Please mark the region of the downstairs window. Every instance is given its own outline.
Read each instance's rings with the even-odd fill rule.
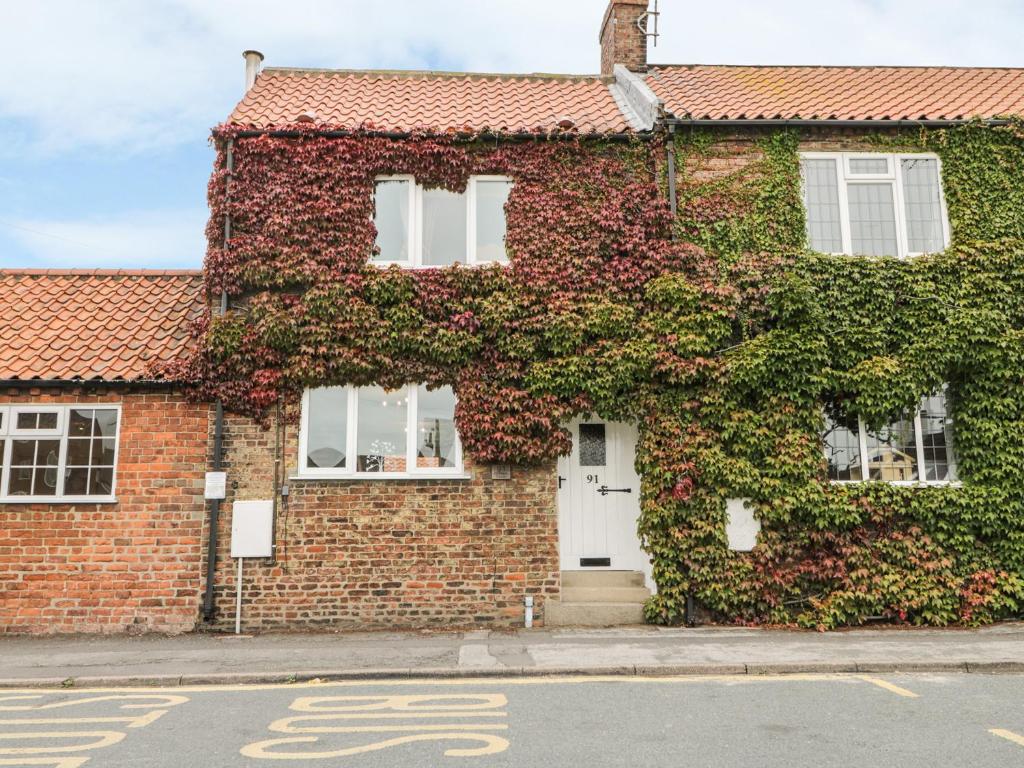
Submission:
[[[454,420],[456,399],[452,387],[444,386],[431,390],[426,385],[414,384],[394,390],[386,390],[381,387],[328,387],[307,390],[303,400],[300,436],[300,475],[314,477],[343,477],[382,478],[459,475],[463,472],[461,449]]]
[[[895,483],[947,483],[959,481],[953,438],[953,424],[948,409],[947,398],[944,391],[923,399],[916,413],[900,415],[877,431],[868,430],[862,420],[849,418],[842,421],[826,416],[824,443],[829,479],[835,481],[879,481]]]
[[[0,405],[0,502],[39,502],[112,501],[114,497],[115,474],[120,410],[118,406],[104,405]]]

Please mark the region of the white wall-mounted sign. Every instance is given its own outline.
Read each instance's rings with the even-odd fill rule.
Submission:
[[[271,500],[252,500],[248,501],[236,501],[232,506],[231,545],[231,556],[235,558],[259,558],[272,556],[273,530],[272,532],[273,504]]]
[[[733,498],[727,500],[727,519],[726,531],[728,539],[729,549],[736,551],[750,551],[755,547],[760,529],[760,522],[756,519],[750,500],[745,498]]]
[[[206,500],[223,500],[226,496],[226,472],[214,472],[210,471],[205,474],[205,486],[204,495]]]

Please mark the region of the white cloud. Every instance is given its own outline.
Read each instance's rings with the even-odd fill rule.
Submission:
[[[102,219],[58,220],[28,219],[2,222],[4,234],[14,241],[21,252],[16,262],[6,266],[17,266],[75,268],[197,268],[201,266],[205,250],[204,228],[208,217],[205,210],[184,210],[180,211],[139,211]]]
[[[8,64],[0,85],[0,152],[57,152],[86,146],[121,152],[168,146],[195,140],[227,115],[242,91],[242,49],[254,47],[267,53],[267,64],[285,66],[420,68],[433,65],[483,71],[594,71],[598,61],[597,34],[605,0],[291,0],[39,0],[29,3],[7,2],[0,5],[0,47]],[[734,0],[726,6],[683,0],[661,0],[662,38],[651,54],[652,61],[687,63],[843,63],[1020,65],[1019,44],[1024,18],[1016,0]]]

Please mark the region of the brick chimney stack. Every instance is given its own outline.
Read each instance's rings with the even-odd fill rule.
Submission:
[[[649,0],[610,0],[602,22],[599,39],[601,47],[601,75],[612,75],[615,64],[621,64],[633,71],[645,71],[647,66],[647,35],[638,23],[647,12]]]

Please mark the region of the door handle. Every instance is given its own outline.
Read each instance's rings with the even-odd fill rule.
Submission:
[[[605,485],[602,485],[597,491],[601,496],[606,496],[610,493],[630,493],[632,492],[631,488],[619,488],[615,489],[609,488]]]
[[[557,479],[558,479],[558,487],[559,491],[562,487],[562,483],[568,478],[563,477],[559,475]]]

